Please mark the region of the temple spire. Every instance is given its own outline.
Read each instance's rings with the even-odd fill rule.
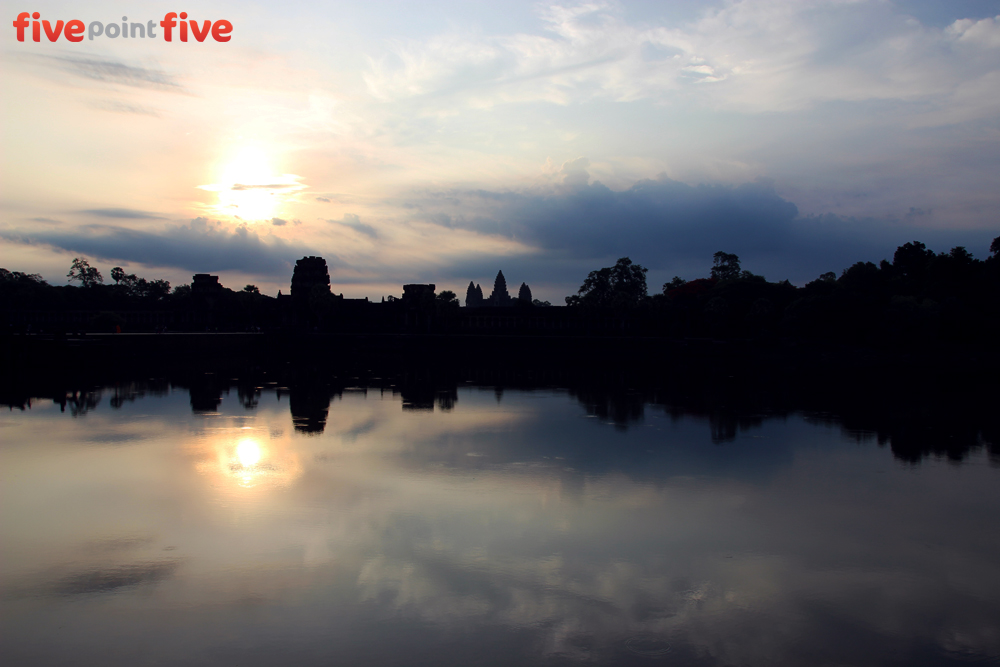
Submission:
[[[511,299],[507,289],[506,281],[502,271],[499,271],[495,280],[494,289],[489,300],[491,305],[496,306],[509,306]]]

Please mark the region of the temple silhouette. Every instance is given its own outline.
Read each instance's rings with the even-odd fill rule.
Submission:
[[[493,291],[488,298],[484,298],[482,287],[471,280],[467,289],[465,303],[466,307],[511,307],[519,303],[530,305],[532,301],[531,291],[528,285],[522,282],[516,299],[511,297],[508,291],[506,280],[501,269],[496,276]]]
[[[646,269],[623,256],[615,265],[590,272],[577,292],[558,307],[533,299],[530,287],[523,281],[514,296],[501,270],[488,297],[474,280],[468,283],[463,306],[450,289],[438,293],[435,283],[402,284],[402,293],[373,301],[332,293],[328,264],[322,256],[305,256],[295,262],[289,294],[263,295],[254,284],[235,290],[222,286],[217,275],[195,273],[191,283],[173,288],[164,280],[146,281],[114,267],[111,285],[84,259],[76,258],[68,276],[82,285],[51,285],[39,276],[0,269],[0,333],[55,336],[61,340],[78,335],[130,333],[257,333],[386,335],[383,345],[400,333],[451,337],[454,343],[467,334],[522,336],[525,349],[537,347],[537,336],[639,337],[697,344],[705,340],[765,341],[783,345],[788,341],[832,342],[886,349],[928,344],[971,345],[993,352],[1000,337],[1000,236],[991,243],[987,260],[976,259],[963,246],[938,254],[917,241],[898,247],[891,261],[857,262],[838,275],[831,271],[799,288],[786,281],[772,282],[741,268],[737,255],[717,251],[710,277],[687,280],[676,277],[651,294],[646,283]]]

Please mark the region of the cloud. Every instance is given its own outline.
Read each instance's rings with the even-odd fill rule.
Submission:
[[[707,275],[714,251],[736,252],[744,261],[744,267],[775,280],[787,279],[801,283],[829,270],[839,271],[860,260],[875,261],[891,256],[895,247],[916,238],[941,251],[962,244],[981,258],[997,230],[934,230],[916,226],[916,220],[929,214],[915,208],[900,219],[855,219],[833,215],[801,217],[795,204],[779,196],[771,182],[764,179],[739,185],[689,185],[664,177],[636,182],[632,187],[617,192],[599,182],[589,183],[582,159],[564,165],[566,184],[524,191],[453,190],[430,193],[409,202],[417,207],[412,219],[438,226],[515,239],[541,250],[542,256],[523,261],[502,260],[508,265],[519,264],[533,275],[559,280],[548,271],[530,270],[530,264],[562,263],[566,267],[585,259],[596,268],[625,255],[653,269],[676,272],[689,279]]]
[[[432,107],[453,109],[456,104],[472,108],[537,101],[566,104],[595,100],[629,101],[649,99],[670,105],[692,100],[700,106],[742,112],[794,111],[833,101],[893,100],[963,106],[963,101],[949,98],[961,86],[997,70],[996,60],[982,51],[1000,45],[1000,27],[994,19],[958,21],[946,29],[924,26],[891,3],[812,0],[774,0],[767,2],[732,1],[703,11],[698,19],[678,26],[656,21],[632,22],[616,4],[596,2],[569,7],[553,6],[540,10],[541,31],[489,36],[469,31],[442,33],[425,40],[390,43],[387,54],[372,58],[364,78],[370,92],[380,100],[413,100]]]
[[[1000,48],[1000,16],[993,18],[987,18],[976,21],[971,19],[965,19],[957,20],[946,29],[946,34],[955,37],[960,43],[981,45],[990,48]]]
[[[315,197],[315,200],[318,201],[326,203],[330,203],[331,200],[325,197]]]
[[[287,225],[287,220],[275,217],[271,221],[273,226],[283,226]]]
[[[170,92],[182,92],[183,90],[173,77],[163,71],[159,70],[125,64],[117,61],[83,57],[74,55],[33,55],[31,57],[44,64],[83,78],[131,87],[148,88]]]
[[[159,117],[160,113],[152,109],[135,104],[114,100],[103,100],[94,102],[90,105],[97,109],[118,113],[123,113]]]
[[[206,272],[235,270],[247,273],[284,279],[290,276],[295,259],[317,254],[315,250],[274,237],[262,237],[244,225],[228,230],[203,218],[197,218],[188,225],[171,226],[159,231],[142,231],[107,225],[89,225],[72,230],[32,231],[23,232],[9,231],[0,232],[1,238],[28,245],[40,245],[89,255],[104,261],[123,261],[162,267],[174,267],[196,272]],[[328,263],[335,266],[337,261],[326,253]]]
[[[77,211],[79,213],[109,218],[124,219],[165,219],[161,216],[147,212],[133,209],[121,208],[101,208],[99,209],[89,209]]]
[[[241,184],[237,183],[232,185],[229,189],[235,191],[256,190],[254,189],[269,190],[274,190],[298,188],[303,187],[298,183],[283,183],[261,184]]]
[[[342,220],[327,220],[329,222],[349,228],[357,232],[368,236],[373,239],[377,238],[378,234],[374,227],[370,225],[361,222],[358,215],[350,213],[345,213]]]
[[[590,165],[589,159],[585,157],[580,157],[574,160],[564,163],[560,172],[563,176],[563,182],[568,185],[575,185],[584,186],[588,184],[590,177],[587,169]]]

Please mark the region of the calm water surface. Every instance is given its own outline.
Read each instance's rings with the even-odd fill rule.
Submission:
[[[44,399],[0,415],[0,595],[0,659],[7,665],[455,665],[584,663],[606,665],[927,665],[1000,661],[1000,471],[980,448],[958,463],[930,457],[917,464],[902,462],[873,440],[800,414],[748,424],[729,442],[714,441],[708,420],[641,405],[627,429],[593,416],[567,392],[462,388],[432,409],[415,410],[393,391],[358,390],[296,406],[277,388],[239,399],[235,388],[218,400],[168,386],[161,391],[123,397],[106,388],[64,408]]]

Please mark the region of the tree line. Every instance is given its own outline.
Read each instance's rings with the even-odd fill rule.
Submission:
[[[581,333],[615,331],[628,334],[680,338],[748,339],[769,338],[819,339],[861,344],[937,341],[994,345],[1000,338],[1000,236],[992,241],[987,260],[977,260],[962,246],[937,254],[917,240],[898,247],[890,260],[856,263],[837,274],[827,272],[800,288],[785,280],[774,283],[743,268],[737,254],[717,252],[708,276],[691,280],[675,277],[654,294],[648,293],[646,268],[623,256],[612,266],[589,272],[576,294],[566,297],[567,309],[538,308],[548,303],[518,301],[510,316],[549,314],[583,324],[573,330]],[[99,270],[83,258],[74,258],[67,277],[71,285],[51,286],[38,275],[0,269],[0,311],[7,313],[34,311],[84,311],[101,314],[89,325],[91,330],[115,330],[126,310],[212,313],[184,320],[234,330],[262,327],[351,327],[357,325],[368,330],[395,326],[390,315],[404,306],[400,300],[390,296],[384,306],[347,307],[325,289],[307,299],[305,311],[291,318],[274,297],[263,295],[253,284],[236,291],[222,287],[196,298],[190,285],[172,287],[167,280],[141,278],[116,266],[109,272],[113,284],[106,284]],[[452,290],[424,294],[407,308],[436,314],[429,321],[432,329],[444,333],[458,326],[459,300]],[[610,319],[623,326],[604,327]]]
[[[937,254],[917,240],[898,247],[891,261],[857,262],[840,273],[827,272],[800,288],[785,281],[771,282],[742,268],[738,255],[717,251],[709,276],[692,280],[676,277],[663,285],[659,293],[649,295],[646,281],[647,269],[623,256],[615,265],[590,272],[576,294],[566,297],[566,305],[586,311],[611,313],[638,323],[639,330],[658,336],[727,338],[786,337],[839,340],[852,343],[942,341],[992,343],[1000,338],[1000,236],[992,241],[987,260],[977,260],[962,246]]]

